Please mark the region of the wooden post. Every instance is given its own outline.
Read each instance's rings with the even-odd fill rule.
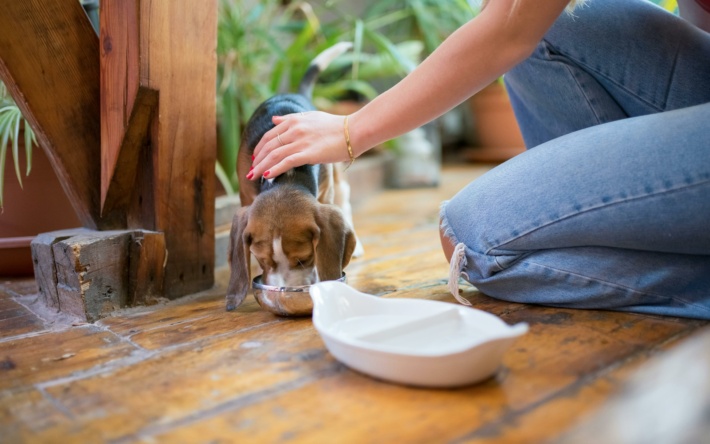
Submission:
[[[132,195],[117,206],[126,212],[128,228],[139,228],[164,232],[168,254],[164,278],[166,297],[177,297],[213,286],[214,254],[214,168],[216,157],[216,110],[215,105],[217,0],[194,2],[184,0],[159,2],[143,0],[122,0],[101,2],[100,21],[102,124],[102,193],[105,209],[116,209],[114,196]],[[134,107],[146,103],[141,97],[141,90],[158,92],[156,112],[134,113]],[[146,124],[145,116],[150,116],[150,125]]]
[[[84,227],[97,230],[80,238],[36,243],[35,270],[41,269],[39,280],[62,280],[62,285],[44,295],[48,305],[66,307],[93,320],[113,307],[144,302],[161,294],[172,298],[210,288],[213,284],[215,233],[214,227],[216,136],[216,64],[217,0],[194,1],[106,0],[101,2],[100,38],[96,36],[78,0],[25,0],[3,2],[0,17],[0,75],[35,131]],[[84,259],[102,266],[87,271],[78,266]],[[92,284],[90,292],[85,291],[88,275]],[[133,232],[148,233],[135,238]]]

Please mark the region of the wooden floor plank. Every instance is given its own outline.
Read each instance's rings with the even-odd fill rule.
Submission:
[[[134,345],[120,340],[116,335],[93,326],[85,326],[80,328],[74,328],[59,332],[48,331],[41,334],[0,342],[0,359],[4,359],[2,363],[3,378],[0,378],[0,390],[45,383],[59,378],[63,378],[107,364],[114,360],[126,357],[138,349]]]
[[[45,329],[45,324],[40,318],[31,312],[25,307],[13,299],[13,294],[17,294],[12,289],[12,283],[5,285],[0,284],[0,341],[16,336],[41,331]],[[27,291],[32,291],[36,289],[36,286],[21,286],[14,284],[16,289]]]
[[[12,442],[305,442],[309,443],[414,442],[530,443],[553,439],[604,405],[650,356],[661,356],[674,349],[677,342],[708,325],[702,321],[592,310],[572,310],[511,303],[490,298],[469,285],[461,285],[462,295],[476,307],[499,316],[507,323],[527,322],[531,329],[505,355],[502,368],[495,377],[475,386],[446,390],[412,388],[379,381],[348,369],[330,355],[309,319],[280,318],[262,310],[250,295],[235,313],[224,311],[224,293],[229,270],[218,270],[215,288],[184,299],[122,311],[93,325],[45,330],[40,318],[25,318],[17,297],[34,293],[37,287],[15,282],[0,291],[0,435]],[[349,283],[358,290],[388,298],[421,298],[456,303],[447,286],[448,266],[439,247],[438,204],[486,169],[461,167],[446,170],[440,188],[388,191],[366,200],[355,211],[355,224],[366,249],[365,256],[353,260],[347,270]]]
[[[34,387],[26,387],[19,389],[0,391],[0,434],[3,442],[16,443],[37,442],[37,436],[43,430],[51,429],[61,423],[67,423],[68,419],[58,406],[52,402],[50,398]]]
[[[379,382],[354,372],[347,370],[290,392],[251,404],[237,405],[211,418],[181,422],[165,427],[154,427],[141,431],[141,435],[168,442],[189,442],[207,434],[216,440],[266,442],[371,442],[445,442],[449,441],[530,442],[555,436],[556,431],[565,430],[580,414],[601,403],[646,356],[640,353],[630,365],[621,359],[626,366],[615,366],[612,374],[598,372],[583,380],[566,374],[568,369],[557,370],[558,361],[552,361],[539,365],[514,356],[506,359],[506,370],[495,379],[473,387],[455,390],[437,390],[415,389]],[[535,367],[539,375],[519,369],[519,365]],[[575,357],[563,352],[571,360],[585,354],[581,348]],[[555,428],[540,427],[539,417],[547,418],[542,424]]]
[[[287,391],[301,379],[311,382],[341,366],[324,351],[319,336],[313,331],[309,319],[280,321],[274,320],[259,327],[207,339],[202,342],[151,355],[136,363],[116,369],[108,374],[98,374],[90,377],[46,387],[46,391],[70,413],[74,422],[82,423],[82,427],[102,432],[103,439],[124,439],[150,427],[153,422],[167,423],[184,421],[186,417],[198,417],[225,404],[230,405],[259,392],[279,390]],[[47,430],[45,437],[55,436],[56,430]],[[64,433],[69,429],[67,425],[60,430]],[[82,435],[70,436],[75,439]]]

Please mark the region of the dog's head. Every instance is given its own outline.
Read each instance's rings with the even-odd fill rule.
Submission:
[[[335,206],[319,203],[314,196],[293,187],[281,187],[259,194],[250,206],[241,208],[235,215],[230,236],[230,256],[231,275],[227,292],[227,310],[233,310],[244,300],[251,285],[250,256],[254,255],[263,271],[262,281],[266,284],[277,286],[292,286],[309,285],[320,281],[338,279],[349,262],[356,245],[355,235],[343,216],[341,210]]]

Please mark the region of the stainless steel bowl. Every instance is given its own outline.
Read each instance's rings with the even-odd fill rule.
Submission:
[[[252,287],[254,292],[254,297],[262,308],[275,314],[281,316],[307,316],[312,314],[313,308],[313,303],[309,291],[310,285],[287,287],[282,287],[267,285],[262,283],[262,276],[260,275],[253,279]],[[342,277],[336,281],[342,282],[346,282],[346,275],[344,272]]]

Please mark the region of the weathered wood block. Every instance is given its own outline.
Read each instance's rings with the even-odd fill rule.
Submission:
[[[128,278],[129,250],[132,233],[125,231],[107,231],[82,234],[57,242],[52,246],[57,272],[57,288],[60,310],[82,318],[92,322],[126,305],[128,291],[127,286]]]
[[[56,282],[57,283],[56,268],[52,246],[59,241],[90,231],[84,228],[77,228],[75,229],[61,230],[38,235],[31,243],[31,250],[34,267],[34,273],[38,286],[40,296],[45,306],[55,309],[60,311]]]
[[[163,296],[163,272],[166,260],[165,238],[162,233],[140,230],[95,231],[80,229],[45,233],[37,237],[32,244],[32,250],[35,261],[35,276],[44,302],[50,307],[90,322],[100,319],[121,308],[150,303]]]

